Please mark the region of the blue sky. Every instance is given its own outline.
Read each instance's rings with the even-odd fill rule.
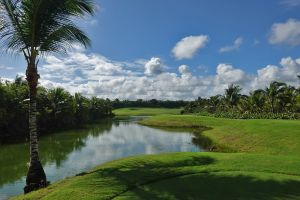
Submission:
[[[80,26],[89,34],[92,41],[92,48],[84,51],[78,48],[77,52],[90,58],[95,55],[113,65],[119,66],[121,71],[116,71],[109,73],[97,73],[98,78],[92,78],[78,66],[55,55],[60,61],[53,64],[53,60],[46,58],[41,68],[41,73],[48,76],[41,81],[47,85],[64,87],[63,83],[68,82],[68,77],[49,76],[53,71],[49,69],[49,65],[58,65],[58,63],[74,67],[73,74],[71,73],[69,79],[77,77],[82,79],[80,83],[73,83],[77,87],[65,86],[70,92],[77,92],[76,88],[83,87],[87,90],[77,90],[85,94],[116,98],[148,98],[152,97],[161,98],[193,98],[221,93],[225,86],[231,83],[235,83],[243,85],[246,92],[259,87],[263,87],[272,79],[286,81],[292,84],[297,84],[296,79],[291,76],[288,71],[294,70],[293,73],[300,73],[300,0],[197,0],[97,0],[98,10],[96,16],[79,21]],[[130,95],[121,94],[120,90],[128,89],[127,77],[145,79],[150,82],[145,85],[159,91],[160,86],[153,86],[152,82],[159,82],[168,75],[179,79],[173,80],[191,87],[188,93],[182,93],[182,85],[171,93],[163,97],[164,91],[146,92],[134,92]],[[25,71],[25,63],[19,58],[3,54],[0,57],[0,77],[12,78],[18,73]],[[98,90],[86,85],[91,82],[98,83],[102,86],[121,87],[115,95],[107,94],[111,91]],[[95,62],[87,70],[98,69],[106,69],[105,62]],[[107,84],[110,77],[110,81],[126,78],[119,85]],[[190,80],[183,80],[183,71],[190,76]],[[219,80],[218,74],[234,81]],[[70,59],[74,52],[70,52]],[[75,62],[80,66],[80,61]],[[241,78],[235,80],[237,76]]]
[[[98,23],[97,26],[90,28],[89,32],[93,41],[93,47],[92,51],[99,52],[105,56],[111,58],[118,60],[133,60],[139,58],[150,58],[154,56],[161,57],[168,65],[176,67],[181,64],[186,64],[193,68],[202,65],[207,66],[210,73],[214,73],[216,65],[221,62],[231,63],[249,72],[254,72],[260,67],[269,64],[277,64],[282,57],[290,56],[295,57],[299,56],[300,46],[294,47],[283,45],[271,45],[268,41],[268,37],[272,24],[278,22],[284,22],[289,18],[300,19],[299,7],[293,7],[282,4],[282,1],[272,0],[255,0],[251,1],[247,0],[228,0],[224,1],[218,0],[150,0],[128,0],[124,1],[114,0],[104,0],[100,2],[101,9],[97,16]],[[184,37],[192,35],[200,35],[202,34],[208,35],[210,40],[205,49],[200,50],[194,58],[189,60],[177,61],[173,58],[170,52],[176,42]],[[226,53],[219,53],[218,50],[223,46],[230,45],[238,37],[243,37],[243,43],[239,50]],[[256,40],[260,44],[254,45]],[[202,72],[197,70],[197,74]]]

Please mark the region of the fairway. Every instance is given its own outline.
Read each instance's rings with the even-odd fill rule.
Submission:
[[[118,116],[150,116],[164,114],[180,114],[181,109],[179,108],[119,108],[121,109],[117,109],[113,110],[113,113]]]
[[[20,196],[14,199],[47,199],[51,200],[60,199],[124,199],[128,200],[137,199],[245,199],[300,199],[300,172],[299,168],[300,164],[300,159],[297,157],[271,156],[251,154],[211,153],[174,153],[157,155],[132,157],[107,163],[85,174],[58,182],[45,189],[24,196]]]
[[[145,125],[159,127],[178,127],[193,128],[196,133],[199,126],[208,128],[201,134],[209,138],[212,142],[217,151],[259,153],[277,155],[287,155],[300,156],[300,120],[272,120],[266,119],[250,120],[227,119],[202,116],[188,115],[161,115],[145,119],[139,123]]]
[[[238,120],[189,115],[166,114],[149,117],[138,123],[163,129],[175,127],[192,131],[210,140],[214,150],[219,152],[185,153],[168,153],[156,155],[142,155],[113,161],[100,166],[88,172],[55,183],[49,187],[29,194],[16,197],[13,199],[118,199],[123,200],[146,199],[166,199],[170,200],[181,199],[189,199],[193,200],[200,199],[248,199],[300,199],[300,120]],[[143,113],[143,115],[152,115],[157,109],[128,109],[118,109],[116,113],[120,112],[124,115]],[[172,109],[165,109],[167,113],[172,112],[177,113]],[[159,109],[161,114],[164,109]]]

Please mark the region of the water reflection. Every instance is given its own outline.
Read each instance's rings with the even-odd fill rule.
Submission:
[[[135,123],[136,119],[132,120],[117,120],[119,121],[106,120],[96,125],[84,130],[68,131],[44,137],[40,139],[40,152],[43,165],[49,180],[53,182],[68,176],[72,176],[79,173],[92,168],[102,163],[112,160],[132,155],[143,154],[151,154],[163,152],[178,152],[183,151],[187,152],[204,150],[196,144],[195,135],[191,133],[176,130],[163,130],[151,128],[139,125]],[[4,145],[0,147],[0,199],[5,199],[11,196],[22,193],[27,169],[26,165],[29,157],[28,144],[22,144]]]

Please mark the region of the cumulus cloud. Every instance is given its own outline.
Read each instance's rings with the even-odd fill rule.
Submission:
[[[243,43],[243,39],[242,37],[238,37],[234,42],[232,45],[225,46],[219,49],[219,52],[224,53],[224,52],[228,52],[232,51],[239,50],[240,47]]]
[[[249,90],[249,84],[248,86],[250,79],[250,75],[248,75],[242,70],[234,67],[233,65],[221,63],[221,64],[218,65],[216,71],[216,75],[213,82],[215,86],[213,89],[213,94],[222,94],[227,87],[231,84],[237,84],[241,86],[247,91]]]
[[[280,66],[269,65],[263,68],[258,70],[257,75],[252,82],[252,87],[257,88],[262,87],[262,88],[266,86],[272,81],[277,80],[275,81],[285,82],[291,85],[297,85],[298,80],[297,75],[299,75],[300,73],[300,58],[295,60],[290,57],[286,57],[288,58],[282,58],[281,63],[280,61]]]
[[[189,36],[182,39],[178,42],[172,50],[172,52],[175,58],[180,60],[181,59],[190,59],[194,57],[198,50],[205,47],[209,40],[209,37],[206,35],[200,35],[196,36]]]
[[[151,58],[147,63],[146,61],[145,68],[145,74],[148,75],[154,75],[161,74],[164,70],[164,65],[162,63],[161,59],[156,57]]]
[[[269,38],[269,42],[272,44],[282,44],[294,46],[300,45],[300,21],[295,19],[290,19],[285,22],[281,23],[277,23],[273,24],[271,28],[271,32]]]
[[[243,81],[247,80],[247,78],[246,74],[243,70],[234,68],[232,65],[226,64],[219,64],[216,71],[217,75],[216,77],[219,82],[222,83],[228,83],[228,82],[237,84],[241,84]]]
[[[181,72],[179,73],[183,75],[190,74],[191,74],[189,70],[189,67],[186,65],[182,65],[180,67],[179,65],[178,71]]]
[[[178,67],[178,73],[172,73],[166,70],[169,68],[163,64],[160,58],[154,57],[149,60],[141,59],[131,62],[122,62],[111,60],[97,54],[91,54],[80,52],[71,52],[68,56],[62,57],[50,56],[46,57],[45,62],[40,68],[41,80],[41,84],[48,88],[58,87],[62,87],[72,93],[79,92],[86,96],[97,96],[103,98],[118,99],[150,99],[154,98],[159,99],[196,99],[198,96],[207,97],[218,94],[223,94],[226,87],[232,83],[241,85],[244,93],[257,88],[263,88],[273,80],[284,81],[292,85],[297,85],[298,81],[296,75],[300,74],[300,59],[294,59],[290,57],[283,58],[278,66],[273,65],[269,65],[259,69],[256,74],[249,74],[235,66],[230,64],[220,63],[216,68],[215,75],[199,76],[192,74],[187,65],[182,65]]]

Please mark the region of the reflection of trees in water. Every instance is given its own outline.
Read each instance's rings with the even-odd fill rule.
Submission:
[[[0,186],[4,184],[5,183],[11,183],[19,179],[23,176],[26,175],[27,169],[26,163],[28,162],[29,154],[28,149],[29,151],[29,148],[27,144],[15,144],[11,145],[3,145],[0,149]]]
[[[86,145],[86,141],[88,138],[88,136],[97,137],[101,134],[106,131],[110,131],[112,126],[112,120],[104,120],[99,124],[91,126],[87,129],[72,131],[65,132],[65,134],[57,134],[50,136],[50,139],[44,140],[40,142],[42,163],[44,164],[55,162],[58,167],[61,166],[61,162],[63,162],[72,151],[79,151]]]
[[[192,143],[197,146],[201,149],[203,149],[207,151],[211,151],[215,148],[214,147],[212,140],[206,136],[205,137],[202,133],[207,130],[209,130],[212,128],[204,127],[196,127],[198,128],[194,128],[192,131],[194,137],[192,139]]]
[[[194,127],[150,127],[155,129],[162,130],[172,132],[180,132],[178,131],[184,132],[188,132],[193,134],[193,137],[191,142],[198,147],[199,147],[200,150],[211,151],[215,148],[213,143],[211,139],[203,135],[202,132],[212,129],[207,127],[201,126],[196,126]]]
[[[86,145],[86,141],[88,136],[97,137],[101,134],[107,131],[110,131],[112,127],[112,120],[103,120],[99,124],[90,126],[86,129],[83,129],[63,132],[54,134],[40,138],[40,144],[39,142],[40,149],[41,161],[43,165],[51,163],[55,163],[59,167],[72,151],[79,151]],[[0,186],[7,183],[12,183],[18,180],[22,177],[26,175],[28,158],[29,158],[28,145],[27,143],[20,144],[4,145],[0,147]]]
[[[209,151],[213,150],[214,147],[213,146],[212,140],[207,137],[203,135],[198,133],[194,133],[194,137],[192,139],[192,143],[197,146],[204,150]]]

